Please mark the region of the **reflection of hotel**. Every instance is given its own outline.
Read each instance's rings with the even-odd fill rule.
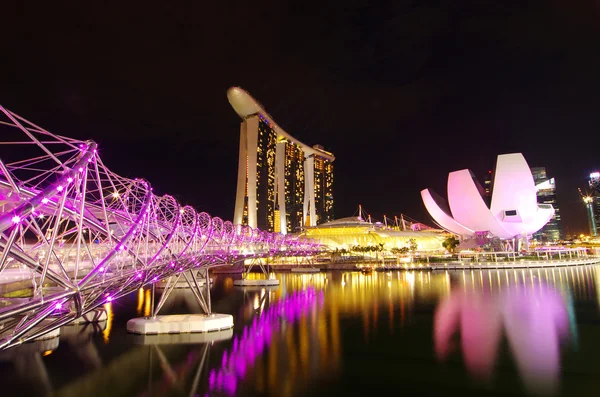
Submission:
[[[238,177],[234,220],[234,224],[247,224],[254,228],[284,233],[291,232],[303,226],[313,226],[333,219],[333,163],[335,156],[318,145],[311,147],[297,140],[280,127],[275,122],[259,103],[240,87],[233,87],[228,90],[228,99],[235,111],[243,120],[240,127],[240,145]]]

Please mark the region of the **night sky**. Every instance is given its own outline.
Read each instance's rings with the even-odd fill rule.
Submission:
[[[173,194],[180,201],[226,219],[233,217],[240,121],[226,99],[226,89],[236,84],[260,101],[283,128],[307,144],[321,144],[335,155],[335,217],[351,216],[360,203],[376,218],[403,214],[431,224],[418,194],[426,186],[444,194],[447,173],[470,167],[480,179],[494,166],[496,154],[522,151],[531,166],[545,166],[558,185],[558,201],[566,232],[584,232],[587,227],[585,212],[576,187],[585,187],[586,174],[600,168],[598,153],[600,112],[600,1],[455,1],[393,1],[363,2],[262,2],[206,1],[180,3],[175,1],[115,2],[73,2],[72,6],[46,1],[27,7],[20,1],[4,2],[1,15],[0,104],[57,134],[98,141],[105,164],[123,176],[148,178],[157,192]]]

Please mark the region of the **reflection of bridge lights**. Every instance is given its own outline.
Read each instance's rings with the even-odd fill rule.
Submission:
[[[106,327],[102,333],[105,344],[109,344],[110,333],[111,333],[114,314],[112,308],[112,303],[105,303],[103,306],[106,311],[107,315],[107,318]]]
[[[144,303],[144,289],[142,288],[138,289],[137,304],[136,312],[138,316],[141,315],[141,310]]]
[[[209,391],[222,391],[230,396],[236,393],[238,381],[244,380],[250,366],[261,356],[266,348],[270,347],[274,333],[281,331],[282,319],[287,320],[288,326],[300,320],[315,303],[322,305],[324,300],[323,291],[316,293],[314,289],[310,288],[303,291],[297,291],[289,295],[283,300],[276,302],[268,307],[261,315],[254,317],[251,324],[244,327],[240,337],[235,336],[230,350],[225,350],[221,360],[221,366],[218,370],[212,369],[209,374]],[[258,305],[255,299],[253,306]]]
[[[151,306],[152,302],[151,293],[151,289],[147,289],[145,293],[144,315],[146,317],[150,316],[151,312]]]

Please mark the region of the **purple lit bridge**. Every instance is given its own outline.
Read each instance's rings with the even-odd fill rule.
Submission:
[[[0,290],[5,298],[0,298],[0,350],[42,337],[74,321],[92,321],[98,314],[97,307],[159,280],[168,280],[163,294],[153,307],[152,318],[156,317],[169,294],[178,282],[185,280],[207,316],[211,315],[209,268],[234,264],[246,260],[280,255],[307,256],[314,254],[320,247],[314,241],[240,226],[180,204],[170,195],[156,196],[147,180],[122,177],[110,171],[101,160],[95,142],[78,140],[53,134],[0,106],[0,130],[3,138],[0,144]]]

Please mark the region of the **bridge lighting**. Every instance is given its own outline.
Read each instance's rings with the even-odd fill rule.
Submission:
[[[288,250],[296,252],[295,242],[277,239],[269,233],[236,225],[180,205],[170,195],[166,201],[151,194],[149,184],[140,180],[129,187],[120,184],[121,179],[93,157],[94,169],[85,164],[95,145],[92,141],[89,146],[79,142],[81,153],[76,166],[66,173],[58,169],[36,170],[42,177],[57,178],[60,182],[47,185],[34,178],[25,181],[15,180],[16,186],[24,186],[29,193],[14,204],[28,208],[27,213],[8,208],[6,212],[6,228],[14,241],[5,254],[26,255],[33,258],[38,247],[28,241],[47,241],[51,235],[56,244],[49,250],[42,250],[36,259],[24,264],[31,269],[31,279],[40,280],[38,285],[46,285],[51,275],[56,284],[67,287],[73,282],[67,273],[46,274],[41,263],[54,256],[69,265],[76,260],[63,251],[62,245],[79,241],[95,245],[89,261],[79,262],[87,274],[78,281],[79,288],[60,298],[44,302],[44,296],[35,296],[31,303],[41,310],[22,313],[22,305],[11,305],[3,310],[3,316],[17,320],[5,330],[7,338],[2,340],[0,350],[20,344],[23,339],[34,337],[37,328],[29,328],[13,338],[26,320],[32,323],[41,321],[51,311],[56,320],[47,328],[58,329],[57,325],[70,320],[73,302],[85,302],[87,310],[104,305],[110,320],[112,303],[122,296],[139,289],[148,304],[143,314],[150,316],[151,290],[140,288],[150,280],[152,284],[189,270],[206,269],[217,263],[236,258],[252,260],[278,253],[280,243],[286,245]],[[108,262],[113,255],[127,255],[126,237],[132,237],[136,244],[146,244],[147,254],[136,259],[135,267],[112,266]],[[80,192],[73,187],[83,181],[83,172],[91,183],[100,188]],[[153,261],[165,247],[172,251],[170,258],[157,265]],[[98,230],[90,228],[86,221],[88,214],[97,220]],[[65,140],[47,133],[45,140],[63,144]],[[114,238],[123,229],[132,231],[121,239]],[[194,259],[182,263],[176,258],[184,254]],[[70,223],[66,228],[56,226],[61,221]],[[63,152],[57,149],[55,158],[61,160]],[[110,321],[104,336],[107,342],[110,329]],[[171,225],[175,214],[180,222]],[[300,247],[307,249],[311,244],[304,243]],[[21,160],[27,165],[33,160]],[[126,196],[120,197],[120,187]],[[32,225],[29,218],[36,220]],[[45,221],[47,211],[49,220]]]
[[[583,199],[584,203],[589,204],[593,202],[593,198],[590,196],[587,196],[583,197]]]

